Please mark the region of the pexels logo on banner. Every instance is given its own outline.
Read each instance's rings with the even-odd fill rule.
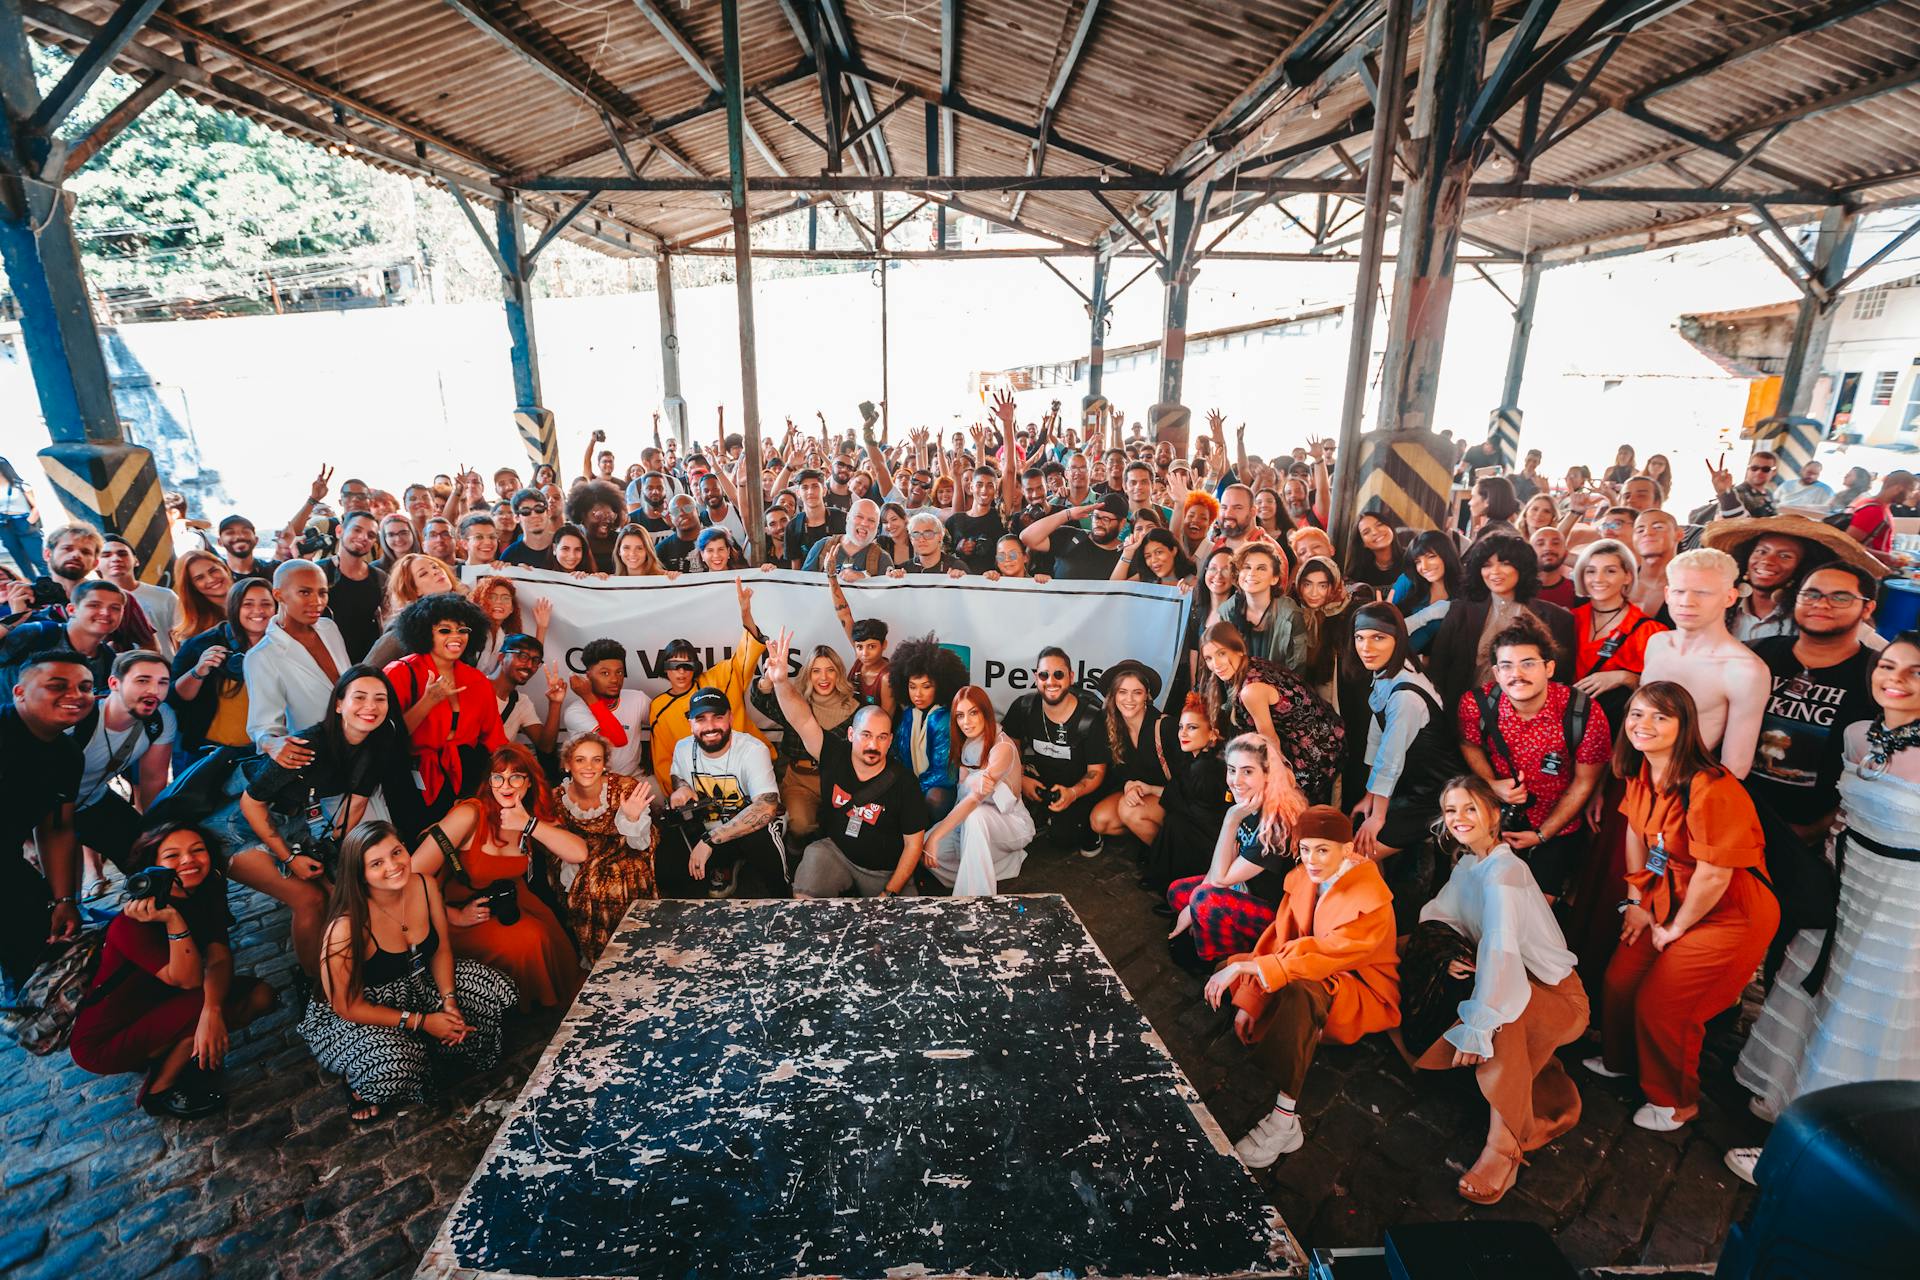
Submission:
[[[990,691],[999,686],[1022,691],[1039,688],[1033,677],[1032,665],[1024,663],[1012,664],[995,659],[985,661],[982,687]],[[1073,664],[1074,675],[1073,686],[1076,691],[1093,692],[1097,690],[1099,681],[1105,670],[1104,666],[1091,666],[1083,660],[1076,660]]]
[[[668,650],[663,647],[650,650],[634,648],[630,657],[637,659],[637,667],[630,662],[628,675],[651,680],[665,681]],[[705,671],[732,658],[736,650],[730,645],[718,646],[696,647],[694,659],[700,670]],[[565,651],[566,668],[575,673],[584,673],[586,668],[581,659],[584,646],[572,646]],[[788,665],[798,671],[798,653]]]

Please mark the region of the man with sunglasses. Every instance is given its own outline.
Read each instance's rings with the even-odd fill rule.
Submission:
[[[1871,620],[1878,584],[1873,574],[1856,564],[1835,560],[1803,574],[1790,598],[1797,635],[1779,635],[1752,642],[1753,651],[1770,670],[1771,682],[1754,763],[1746,781],[1753,796],[1794,827],[1803,840],[1823,835],[1839,802],[1837,783],[1842,764],[1842,732],[1848,724],[1875,718],[1877,711],[1870,692],[1870,676],[1878,655],[1859,638],[1863,625]]]
[[[1778,466],[1776,455],[1766,450],[1759,450],[1750,456],[1744,479],[1736,484],[1730,472],[1724,468],[1724,454],[1720,464],[1709,463],[1707,468],[1716,496],[1715,501],[1691,513],[1691,522],[1701,525],[1709,520],[1745,517],[1770,517],[1777,514],[1771,491]]]
[[[517,537],[497,556],[501,563],[544,569],[556,568],[551,551],[555,526],[547,497],[540,489],[522,488],[513,495],[512,504],[518,530]]]
[[[1072,663],[1064,651],[1051,645],[1040,652],[1033,671],[1037,690],[1017,697],[1003,717],[1002,730],[1018,744],[1024,766],[1019,791],[1034,816],[1036,825],[1052,844],[1090,858],[1101,853],[1102,844],[1089,822],[1107,773],[1109,753],[1103,714],[1074,692]]]

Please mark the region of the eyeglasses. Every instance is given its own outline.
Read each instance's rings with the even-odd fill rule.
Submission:
[[[523,517],[533,514],[544,514],[548,509],[548,504],[544,502],[530,502],[515,509],[516,516]]]
[[[1064,671],[1038,671],[1035,678],[1042,682],[1048,682],[1065,681],[1069,679],[1069,673]]]
[[[913,538],[936,538],[942,536],[943,531],[939,529],[915,529],[909,531],[909,536]]]
[[[1528,673],[1536,672],[1544,668],[1545,664],[1543,660],[1537,658],[1514,661],[1509,660],[1496,662],[1495,670],[1502,674],[1511,674],[1517,671]]]
[[[526,772],[513,771],[515,772],[503,773],[495,772],[490,775],[490,780],[493,785],[525,785],[531,780]]]
[[[681,660],[667,662],[664,669],[668,671],[694,671],[698,669],[696,663]]]
[[[1750,474],[1756,473],[1767,474],[1774,472],[1776,468],[1774,464],[1752,464],[1747,469]]]
[[[1866,600],[1862,595],[1847,591],[1827,592],[1810,587],[1801,589],[1797,594],[1797,599],[1801,602],[1809,605],[1830,604],[1837,608],[1849,608]]]

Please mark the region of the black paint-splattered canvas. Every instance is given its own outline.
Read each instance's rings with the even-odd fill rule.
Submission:
[[[970,899],[639,904],[624,923],[426,1259],[422,1274],[763,1278],[802,1276],[1212,1276],[1295,1273],[1296,1248],[1063,898],[1036,896]]]

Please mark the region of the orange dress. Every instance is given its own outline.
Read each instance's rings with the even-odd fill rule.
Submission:
[[[455,957],[480,961],[501,970],[511,978],[519,994],[520,1009],[555,1006],[569,1001],[582,983],[581,970],[569,935],[547,904],[530,890],[526,879],[530,858],[518,852],[502,853],[487,849],[488,837],[483,805],[477,801],[466,801],[461,803],[475,811],[475,827],[460,855],[475,891],[502,880],[516,882],[520,919],[513,924],[504,924],[496,913],[476,925],[451,927]],[[473,896],[461,885],[451,886],[448,906],[462,906]]]
[[[1297,978],[1324,980],[1332,989],[1332,1000],[1323,1032],[1326,1041],[1349,1045],[1367,1034],[1399,1025],[1399,976],[1391,893],[1374,861],[1356,862],[1322,894],[1303,866],[1296,866],[1286,875],[1284,895],[1275,918],[1261,936],[1252,953],[1231,957],[1236,961],[1252,961],[1260,976],[1239,978],[1232,987],[1232,1001],[1258,1024],[1266,1015],[1272,993]]]

